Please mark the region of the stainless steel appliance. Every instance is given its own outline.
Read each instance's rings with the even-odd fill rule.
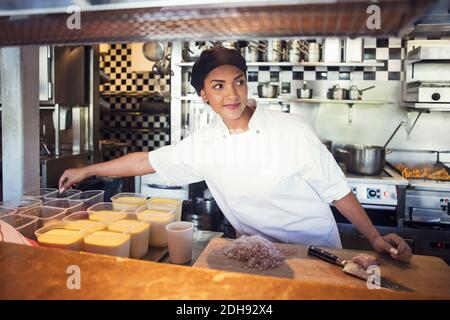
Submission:
[[[411,225],[420,225],[424,224],[433,225],[450,225],[450,208],[449,204],[450,198],[450,169],[443,163],[439,161],[439,156],[440,152],[434,151],[406,150],[397,150],[394,152],[398,154],[404,153],[403,158],[399,155],[395,158],[391,160],[392,166],[398,173],[403,175],[409,181],[409,185],[406,191],[404,221]],[[422,159],[418,162],[419,154]],[[424,156],[429,159],[424,161]],[[411,159],[417,159],[413,162]]]
[[[432,82],[424,81],[415,81],[406,84],[405,93],[405,101],[417,102],[422,103],[450,103],[450,81],[441,82],[437,81]]]
[[[407,42],[407,52],[405,64],[406,78],[403,91],[403,106],[410,108],[427,109],[431,111],[450,111],[450,40],[411,40]]]
[[[406,179],[400,175],[388,161],[379,176],[368,176],[352,174],[345,171],[345,166],[340,164],[345,174],[349,186],[360,202],[378,231],[383,235],[390,233],[396,233],[404,239],[411,248],[414,254],[431,255],[440,257],[450,264],[450,225],[446,222],[448,211],[448,203],[450,196],[450,182]],[[337,223],[343,247],[347,249],[373,250],[369,241],[332,206],[333,212]],[[413,222],[410,218],[410,211],[413,215]]]
[[[388,210],[386,211],[396,212],[403,199],[405,190],[408,185],[408,180],[404,178],[389,166],[384,166],[383,169],[379,175],[371,176],[355,174],[347,171],[344,164],[340,162],[340,166],[344,173],[348,184],[358,200],[364,208],[369,209]]]
[[[158,197],[185,200],[189,199],[189,185],[179,186],[167,186],[162,178],[156,173],[152,174],[149,174],[139,177],[141,184],[137,183],[140,187],[139,192],[146,195],[150,197]]]

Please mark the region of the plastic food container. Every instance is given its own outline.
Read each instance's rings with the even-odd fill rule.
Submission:
[[[0,217],[11,214],[16,214],[17,212],[17,210],[16,209],[12,209],[3,207],[0,207]]]
[[[88,190],[90,191],[85,191],[78,194],[73,195],[68,199],[73,199],[82,201],[83,203],[81,210],[86,210],[90,207],[96,204],[104,201],[104,195],[105,191],[101,190]]]
[[[83,250],[83,240],[85,233],[81,231],[75,230],[71,230],[65,229],[67,223],[61,222],[59,223],[54,223],[36,230],[35,235],[39,244],[44,246],[56,248],[73,250],[78,251]]]
[[[130,254],[130,245],[131,243],[130,238],[131,238],[129,233],[120,233],[108,231],[98,231],[84,236],[84,245],[85,251],[93,253],[116,256],[129,258]]]
[[[124,232],[130,234],[130,257],[138,259],[142,257],[147,253],[149,245],[149,223],[143,221],[133,220],[121,220],[116,222],[115,222],[108,227],[109,230],[115,232]]]
[[[164,205],[160,204],[158,205],[152,204],[148,204],[137,209],[135,213],[138,220],[143,221],[150,223],[149,236],[149,246],[158,247],[167,247],[167,236],[166,225],[170,223],[175,221],[175,214],[176,206],[168,204]]]
[[[0,203],[0,206],[3,207],[10,209],[16,209],[18,214],[23,212],[28,211],[33,208],[37,211],[38,210],[37,208],[42,204],[42,200],[29,198],[22,198],[18,199],[7,201]],[[34,215],[36,214],[31,214]]]
[[[79,200],[63,199],[54,199],[56,200],[51,200],[43,203],[42,205],[44,206],[62,208],[67,210],[66,215],[82,210],[83,202]]]
[[[0,217],[0,219],[12,226],[24,236],[28,238],[33,239],[34,237],[34,233],[37,229],[38,221],[38,217],[27,216],[19,214],[8,214]]]
[[[59,191],[56,194],[52,195],[44,195],[44,200],[45,202],[57,199],[62,199],[69,198],[76,195],[81,193],[81,190],[69,189],[60,194]]]
[[[135,211],[139,207],[148,203],[147,196],[143,195],[144,194],[132,193],[119,193],[111,198],[114,208],[114,210]]]
[[[149,201],[150,204],[161,205],[159,204],[165,205],[167,204],[176,206],[175,214],[176,218],[176,221],[181,221],[182,213],[182,208],[183,200],[166,198],[151,198]]]
[[[26,193],[22,196],[26,197],[30,197],[38,199],[44,201],[44,197],[46,196],[49,197],[55,197],[58,192],[58,189],[52,188],[41,188]]]
[[[124,219],[128,218],[133,213],[129,211],[114,210],[113,204],[110,202],[102,202],[86,209],[89,213],[89,219],[91,220],[98,221],[113,222]]]
[[[23,215],[38,217],[38,228],[41,228],[50,224],[53,222],[60,221],[66,216],[67,210],[62,208],[53,207],[45,206],[39,206],[22,212]]]
[[[70,230],[77,230],[84,231],[87,233],[91,233],[96,231],[100,231],[106,229],[106,224],[100,221],[89,220],[89,213],[86,211],[78,211],[67,216],[63,218],[63,221],[68,223],[67,224],[66,228]]]

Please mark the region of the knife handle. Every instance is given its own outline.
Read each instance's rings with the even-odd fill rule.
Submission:
[[[330,263],[335,264],[341,267],[345,267],[346,261],[329,252],[314,246],[309,246],[308,250],[308,254],[319,258]]]

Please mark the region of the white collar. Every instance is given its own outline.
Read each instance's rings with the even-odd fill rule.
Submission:
[[[250,131],[253,131],[259,134],[261,131],[263,127],[264,123],[264,114],[262,108],[264,107],[256,106],[255,110],[249,120],[248,126]],[[220,131],[220,133],[226,136],[231,134],[228,128],[224,122],[220,115],[216,115],[215,128]]]

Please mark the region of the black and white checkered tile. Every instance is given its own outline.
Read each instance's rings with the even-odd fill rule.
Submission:
[[[264,82],[270,82],[274,84],[282,83],[281,90],[281,94],[293,92],[294,88],[291,88],[291,84],[297,80],[301,81],[332,80],[353,80],[357,81],[364,80],[399,81],[404,80],[403,60],[405,55],[405,50],[404,41],[401,38],[391,37],[387,38],[363,38],[363,61],[375,61],[383,63],[383,66],[377,67],[361,67],[325,66],[284,66],[280,67],[272,66],[248,66],[248,83],[251,94],[257,95],[257,85]]]
[[[150,115],[140,114],[136,115],[130,114],[125,114],[103,113],[100,118],[101,118],[101,124],[106,127],[115,128],[113,129],[122,128],[145,129],[168,129],[170,120],[168,115]]]
[[[128,153],[132,152],[145,151],[150,151],[158,148],[162,146],[170,144],[170,135],[163,132],[146,132],[142,133],[138,132],[134,132],[130,130],[126,130],[122,132],[118,131],[104,131],[102,134],[102,139],[118,139],[122,141],[128,142],[131,144],[127,151]],[[112,150],[103,157],[105,161],[119,157],[123,155],[121,150],[116,149]]]
[[[170,93],[170,76],[163,77],[159,80],[155,79],[154,75],[149,72],[137,73],[131,71],[131,44],[111,44],[108,53],[100,57],[100,67],[110,78],[110,83],[100,84],[99,92],[120,93],[116,95],[105,95],[101,97],[108,102],[111,111],[124,111],[137,110],[140,103],[146,98],[145,94],[149,92],[154,92],[157,88],[155,81],[159,81],[159,88],[161,93]],[[127,152],[144,151],[150,151],[161,146],[166,145],[170,143],[170,133],[167,129],[170,123],[170,115],[147,115],[143,114],[139,115],[102,112],[100,116],[101,134],[101,139],[109,139],[114,138],[130,144]],[[111,150],[108,154],[104,155],[106,161],[123,155],[121,150]],[[126,95],[130,93],[137,94],[132,96]],[[139,96],[140,92],[144,95]]]
[[[155,91],[155,84],[156,78],[152,73],[148,72],[137,73],[135,72],[131,72],[131,44],[111,44],[108,52],[100,57],[100,67],[110,78],[110,83],[100,84],[100,92],[150,92]],[[159,79],[160,89],[163,92],[170,92],[170,76],[167,75]]]

